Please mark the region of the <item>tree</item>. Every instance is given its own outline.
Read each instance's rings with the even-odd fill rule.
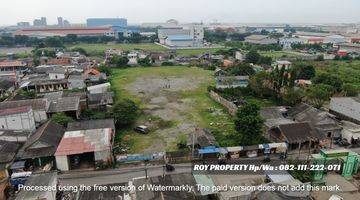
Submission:
[[[255,50],[250,50],[252,51],[249,51],[246,55],[245,61],[249,63],[254,63],[254,64],[258,63],[258,62],[260,58],[260,54]]]
[[[110,60],[110,64],[113,65],[117,66],[118,67],[122,67],[126,66],[129,61],[130,60],[126,57],[124,56],[113,56]]]
[[[46,47],[63,47],[63,43],[60,37],[48,37],[46,38],[45,38],[44,42]]]
[[[125,99],[121,100],[117,103],[114,106],[112,112],[113,110],[114,119],[115,117],[117,127],[123,128],[128,125],[134,122],[138,115],[138,111],[139,109],[137,105],[132,101],[129,99]]]
[[[248,76],[253,75],[255,74],[255,70],[249,65],[251,64],[245,63],[241,63],[233,67],[227,69],[226,71],[229,72],[230,75],[239,76]]]
[[[340,76],[329,73],[319,73],[314,77],[313,82],[315,84],[324,84],[332,86],[338,92],[340,92],[342,88],[343,82],[339,77]]]
[[[302,79],[309,80],[315,77],[316,73],[315,68],[311,65],[309,65],[301,63],[294,66],[293,70],[296,77],[296,79]]]
[[[250,88],[255,92],[257,96],[261,98],[268,97],[272,96],[272,92],[269,86],[270,80],[270,76],[267,72],[263,71],[259,73],[258,73],[251,77],[250,78]]]
[[[260,111],[260,107],[257,104],[250,102],[244,105],[238,109],[236,116],[235,123],[235,129],[237,132],[233,137],[236,142],[241,145],[251,145],[260,143],[263,139],[262,134],[262,130],[264,122],[264,119],[261,118],[259,111]]]
[[[72,118],[68,116],[64,113],[56,113],[52,116],[52,120],[57,123],[61,125],[65,126],[70,122],[74,121],[73,118]]]
[[[146,58],[139,58],[138,60],[138,64],[142,66],[151,66],[151,60],[149,56],[144,57]]]
[[[334,89],[332,86],[324,84],[316,84],[318,85],[313,85],[307,90],[306,95],[307,98],[310,103],[316,108],[321,108],[325,102],[329,100],[329,99],[333,94],[335,90]]]
[[[292,106],[293,106],[301,102],[303,97],[304,97],[304,93],[302,89],[298,88],[287,88],[283,96],[283,99],[287,105]]]
[[[272,63],[272,58],[268,56],[260,56],[259,61],[258,59],[258,64],[262,64],[271,65]]]
[[[83,55],[88,56],[88,55],[87,51],[83,48],[79,47],[75,47],[75,48],[70,49],[75,52],[78,52]]]
[[[345,84],[344,84],[342,88],[342,93],[345,95],[343,96],[352,97],[358,96],[359,92],[359,89],[355,86],[351,84],[347,84],[349,83]]]
[[[107,76],[111,75],[111,69],[109,67],[103,66],[99,66],[101,67],[98,67],[99,72],[105,73]]]

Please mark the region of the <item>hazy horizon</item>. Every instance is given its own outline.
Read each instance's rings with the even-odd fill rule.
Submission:
[[[360,23],[360,0],[346,0],[342,1],[334,0],[304,0],[300,1],[290,0],[254,0],[250,1],[242,0],[186,0],[169,2],[169,0],[108,0],[104,1],[96,0],[64,0],[60,1],[50,0],[5,0],[1,5],[8,9],[3,9],[0,18],[0,25],[14,25],[18,22],[26,21],[32,23],[35,18],[46,17],[49,24],[56,24],[58,15],[68,20],[72,23],[86,23],[86,18],[103,17],[116,17],[127,18],[129,24],[136,24],[150,22],[163,22],[169,19],[175,19],[181,22],[199,22],[250,23]]]

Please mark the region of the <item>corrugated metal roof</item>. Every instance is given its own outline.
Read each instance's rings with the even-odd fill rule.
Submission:
[[[111,148],[112,131],[109,127],[105,129],[94,129],[90,130],[74,131],[66,132],[59,145],[55,154],[56,156],[69,155],[80,154],[90,152],[94,152],[108,150]]]

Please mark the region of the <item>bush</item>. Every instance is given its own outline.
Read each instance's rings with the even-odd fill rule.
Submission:
[[[70,122],[73,122],[74,121],[73,118],[72,118],[68,116],[64,113],[55,113],[52,117],[52,119],[54,122],[59,124],[65,126]]]

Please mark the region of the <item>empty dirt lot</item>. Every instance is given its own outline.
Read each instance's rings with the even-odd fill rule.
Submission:
[[[196,127],[217,128],[224,130],[225,135],[227,130],[231,131],[233,126],[230,118],[227,113],[223,112],[222,108],[209,98],[207,94],[207,86],[214,84],[213,80],[212,71],[208,71],[196,68],[180,67],[157,67],[155,68],[134,68],[116,71],[112,82],[117,92],[117,98],[132,98],[139,104],[142,110],[142,114],[136,124],[144,124],[150,127],[151,131],[148,135],[143,135],[128,131],[122,134],[131,140],[133,144],[130,151],[134,153],[149,153],[170,150],[176,150],[176,145],[180,137],[186,137],[193,133]]]

